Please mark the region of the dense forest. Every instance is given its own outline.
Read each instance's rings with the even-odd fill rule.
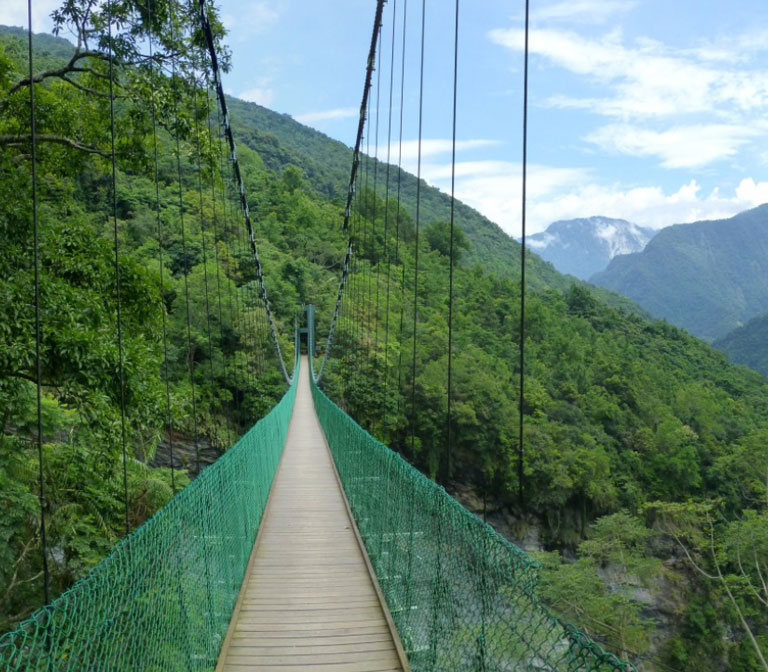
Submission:
[[[540,590],[553,609],[644,669],[764,671],[768,645],[768,383],[758,374],[728,363],[724,355],[667,323],[650,321],[627,301],[559,274],[533,254],[526,311],[523,483],[519,478],[520,291],[518,245],[481,216],[460,205],[453,240],[453,329],[450,452],[447,421],[448,308],[451,240],[445,196],[392,168],[388,190],[380,164],[364,159],[352,223],[356,254],[323,386],[362,425],[491,521],[505,520],[507,534],[526,543],[542,562]],[[109,98],[104,96],[106,61],[97,55],[82,57],[89,70],[44,77],[36,87],[40,141],[37,160],[40,236],[44,475],[53,593],[64,590],[101,558],[125,529],[123,464],[127,472],[129,529],[139,525],[196,474],[197,459],[156,468],[157,453],[185,443],[222,452],[237,434],[265,413],[285,389],[275,357],[210,91],[195,35],[189,36],[186,70],[172,29],[157,46],[168,62],[134,58],[143,38],[138,18],[133,42],[123,44],[118,71],[116,191],[112,189]],[[0,32],[0,281],[3,291],[0,352],[0,630],[7,629],[42,603],[36,435],[34,306],[26,37],[21,30]],[[304,303],[316,305],[321,349],[333,311],[346,241],[340,222],[351,150],[265,109],[233,100],[232,118],[259,251],[283,352],[290,360],[295,314]],[[36,35],[36,72],[58,71],[78,53],[68,42]],[[115,246],[118,252],[122,343],[117,342]],[[121,397],[125,411],[127,461],[122,458]],[[416,219],[417,190],[428,204]],[[394,197],[395,180],[402,181],[402,203]]]

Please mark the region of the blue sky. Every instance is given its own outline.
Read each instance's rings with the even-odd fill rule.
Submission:
[[[665,0],[532,0],[529,154],[529,232],[540,231],[556,219],[595,215],[619,217],[652,227],[706,218],[724,217],[768,200],[768,5],[764,0]],[[375,0],[220,0],[233,57],[233,71],[224,78],[228,92],[285,113],[348,144],[353,143]],[[457,195],[515,235],[519,235],[522,80],[522,0],[461,0]],[[427,0],[426,89],[422,177],[446,191],[450,184],[450,119],[454,4],[446,0]],[[408,0],[404,113],[404,166],[415,172],[416,158],[420,0]],[[384,19],[378,157],[387,159],[388,99],[394,0],[388,1]],[[398,137],[400,43],[404,0],[397,0],[393,139]],[[23,23],[25,1],[1,0],[0,23]],[[54,0],[36,0],[36,29],[42,29]],[[373,154],[376,116],[374,112],[369,133]],[[395,145],[389,156],[395,162],[399,148]]]

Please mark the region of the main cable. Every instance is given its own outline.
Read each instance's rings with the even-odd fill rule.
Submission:
[[[209,19],[205,0],[198,0],[201,23],[207,44],[218,101],[221,109],[225,132],[229,147],[237,185],[240,195],[240,203],[248,234],[251,254],[256,267],[257,277],[259,285],[259,295],[264,304],[273,342],[283,376],[287,384],[292,384],[292,377],[288,373],[283,357],[263,275],[263,269],[257,248],[254,229],[251,220],[244,182],[237,156],[235,142],[230,122],[229,113],[220,73],[214,38]]]
[[[383,10],[387,0],[377,0],[377,4],[367,63],[366,74],[360,110],[357,135],[356,139],[344,213],[343,231],[347,231],[349,227],[352,204],[356,186],[356,177],[360,160],[360,151],[366,119],[366,113],[373,72],[375,65],[378,36],[381,29]],[[343,298],[345,285],[353,252],[353,239],[349,235],[344,261],[342,267],[342,276],[340,280],[336,303],[330,325],[326,346],[319,370],[316,376],[316,382],[320,383],[333,343],[333,339],[340,308]]]

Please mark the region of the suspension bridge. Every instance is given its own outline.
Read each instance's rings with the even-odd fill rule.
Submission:
[[[41,313],[38,249],[38,205],[34,202],[35,325],[38,417],[36,438],[40,459],[40,521],[47,604],[0,638],[0,670],[172,671],[177,670],[358,672],[463,670],[482,671],[629,671],[635,669],[550,611],[537,596],[538,564],[454,500],[446,491],[361,427],[321,389],[325,370],[344,341],[335,337],[341,328],[353,333],[372,320],[358,306],[372,303],[372,272],[356,275],[358,250],[376,236],[359,223],[360,171],[371,151],[362,147],[371,116],[372,92],[380,90],[376,65],[385,47],[382,25],[406,20],[396,1],[377,0],[342,228],[348,238],[333,313],[325,318],[329,333],[321,356],[316,340],[314,306],[304,306],[295,324],[293,367],[284,364],[285,341],[267,292],[269,273],[261,261],[222,80],[217,29],[208,0],[199,0],[165,16],[174,45],[184,40],[200,48],[189,71],[205,78],[207,89],[194,89],[195,113],[210,140],[212,115],[216,114],[230,158],[218,167],[230,177],[240,220],[259,307],[262,332],[287,389],[279,403],[204,470],[197,459],[197,477],[143,524],[130,530],[126,486],[125,535],[97,566],[54,600],[48,592],[43,452],[41,355],[45,315]],[[101,58],[106,68],[93,75],[109,84],[111,187],[114,226],[119,391],[125,408],[124,368],[131,365],[121,334],[114,75],[119,43],[111,33],[125,23],[108,0],[102,10],[108,38],[84,58]],[[32,25],[29,29],[29,139],[22,143],[33,172],[33,200],[38,144],[50,138],[36,136],[35,95],[46,79],[34,70]],[[163,85],[152,52],[162,6],[135,4],[149,52],[149,87],[153,94]],[[157,96],[151,95],[160,264],[164,252],[158,170]],[[209,339],[216,297],[206,263],[204,303]],[[448,470],[451,438],[451,315],[449,311],[448,380]],[[197,419],[194,356],[188,360],[192,416]],[[169,91],[175,91],[186,65],[172,58]],[[202,253],[210,255],[220,287],[219,254],[215,244],[207,248],[204,228]],[[416,263],[413,311],[417,313],[419,200],[416,196]],[[453,289],[453,206],[450,223],[450,293]],[[184,274],[188,337],[191,341],[190,291]],[[122,443],[124,468],[129,454],[123,409]],[[524,382],[521,374],[520,480],[522,489],[522,405]],[[458,59],[459,1],[455,2],[455,54]],[[172,110],[172,129],[181,128],[179,110]],[[185,257],[184,206],[180,205],[182,244]],[[198,160],[207,135],[196,133]],[[455,159],[456,72],[454,68],[454,169]],[[213,181],[214,211],[209,223],[216,227],[216,187]],[[390,170],[386,163],[386,195],[390,194]],[[426,2],[422,0],[422,48]],[[182,170],[176,135],[179,184]],[[209,90],[219,109],[211,112]],[[392,86],[390,82],[390,131],[392,126]],[[372,176],[374,189],[384,176]]]

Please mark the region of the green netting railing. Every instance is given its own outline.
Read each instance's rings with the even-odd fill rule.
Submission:
[[[575,628],[556,617],[537,598],[538,563],[452,499],[445,491],[360,427],[312,383],[315,406],[364,543],[414,672],[496,672],[527,671],[534,672],[629,671],[637,669],[608,653]]]
[[[85,578],[0,639],[0,671],[97,672],[180,672],[213,670],[231,618],[285,440],[293,408],[296,389],[296,381],[275,408],[212,465],[147,522],[123,539]]]

